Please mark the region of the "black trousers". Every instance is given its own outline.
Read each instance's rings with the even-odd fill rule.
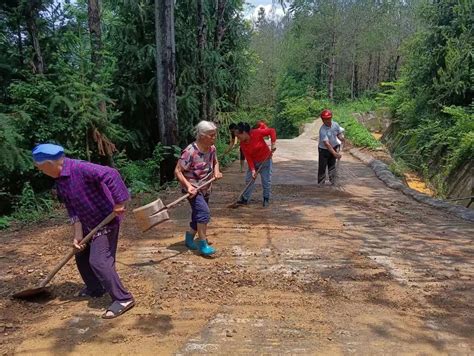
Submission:
[[[326,174],[326,170],[328,170],[329,179],[332,184],[335,180],[336,166],[336,159],[329,150],[318,147],[319,158],[318,161],[318,184],[321,184],[325,182]],[[338,145],[332,148],[337,152],[338,152],[340,146]]]

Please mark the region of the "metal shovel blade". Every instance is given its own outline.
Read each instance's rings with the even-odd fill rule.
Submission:
[[[170,219],[168,211],[171,208],[190,197],[190,193],[188,193],[174,201],[166,205],[159,199],[156,200],[144,206],[137,208],[133,210],[134,215],[137,222],[140,226],[143,232],[148,230],[157,225]],[[206,182],[196,187],[196,190],[200,190],[212,182],[217,178],[213,177]]]
[[[138,219],[144,217],[146,218],[162,210],[166,207],[164,203],[163,203],[161,199],[158,199],[154,201],[141,207],[134,209],[133,212],[135,216]]]
[[[160,212],[148,217],[148,225],[144,231],[148,230],[157,225],[170,219],[170,216],[167,209],[160,211]]]
[[[145,219],[137,219],[139,222],[143,232],[144,232],[159,224],[164,222],[170,219],[170,217],[167,209],[166,209],[147,217],[149,218]]]
[[[169,219],[169,215],[159,215],[167,208],[161,200],[162,199],[158,199],[144,206],[137,208],[133,210],[134,216],[137,222],[141,228],[143,232],[148,230],[152,227],[156,225],[156,219],[155,214],[157,217],[161,216],[161,219],[165,219],[165,220]]]

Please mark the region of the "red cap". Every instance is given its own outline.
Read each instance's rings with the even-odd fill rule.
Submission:
[[[332,117],[332,112],[330,110],[326,109],[321,112],[320,117],[323,119],[331,119]]]

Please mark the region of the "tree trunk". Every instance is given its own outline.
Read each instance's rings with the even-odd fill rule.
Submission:
[[[351,98],[354,99],[358,97],[358,65],[356,61],[356,55],[353,56],[352,67],[351,86]]]
[[[197,11],[198,21],[197,36],[198,58],[198,69],[199,83],[201,91],[200,116],[200,120],[207,120],[208,110],[208,87],[206,71],[206,67],[204,61],[204,55],[206,44],[206,24],[204,15],[203,0],[197,0]]]
[[[221,55],[220,50],[222,40],[225,34],[225,28],[224,17],[227,0],[217,0],[215,17],[216,17],[216,27],[214,31],[214,50],[219,56]],[[216,115],[216,107],[215,103],[216,91],[215,84],[212,80],[208,84],[208,94],[207,92],[208,104],[207,119],[211,121],[215,121]]]
[[[17,41],[19,60],[19,64],[22,68],[24,61],[23,46],[20,19],[18,19],[17,28]]]
[[[374,84],[377,86],[379,84],[380,80],[380,70],[381,58],[380,51],[377,55],[376,64],[375,77]]]
[[[36,22],[36,18],[38,13],[38,9],[41,5],[41,1],[31,1],[27,4],[25,15],[26,19],[27,29],[32,41],[34,51],[33,62],[33,69],[35,73],[39,74],[43,74],[45,71],[45,66],[39,41],[38,35],[38,31]]]
[[[372,55],[370,52],[369,57],[369,61],[368,65],[367,76],[366,89],[369,89],[371,86],[372,68]]]
[[[178,124],[176,102],[176,82],[175,41],[174,18],[174,0],[155,0],[155,17],[156,51],[157,91],[157,106],[160,141],[163,145],[170,146],[178,144]],[[174,174],[175,160],[172,154],[168,154],[162,162],[160,168],[161,182],[170,181],[174,179]]]
[[[220,48],[225,31],[224,14],[227,0],[217,0],[217,18],[215,36],[215,48],[218,49]]]
[[[95,66],[96,70],[101,66],[102,60],[100,52],[102,48],[101,33],[101,28],[100,9],[99,0],[88,0],[88,22],[90,35],[91,49],[91,58],[92,62]]]
[[[334,83],[335,79],[336,63],[336,55],[335,51],[336,41],[336,36],[334,32],[332,34],[331,48],[331,52],[329,68],[328,92],[329,99],[332,101],[334,100]]]
[[[318,78],[319,82],[319,88],[323,88],[324,87],[326,75],[325,71],[326,67],[325,69],[326,62],[325,64],[325,58],[321,58],[320,67],[320,77]]]
[[[85,131],[85,135],[86,153],[87,161],[91,162],[91,157],[89,145],[89,129],[86,128]]]
[[[397,55],[396,58],[394,65],[393,72],[393,80],[397,80],[397,76],[398,68],[400,61],[400,55]]]
[[[98,0],[88,0],[88,20],[91,48],[91,61],[94,65],[93,74],[93,79],[98,80],[103,61],[101,52],[102,48],[101,29],[100,4]],[[109,166],[114,167],[113,152],[116,151],[115,145],[102,133],[98,132],[97,128],[92,128],[91,132],[97,131],[95,139],[98,145],[99,154],[104,155]],[[105,101],[101,101],[99,104],[99,110],[106,116],[107,109]]]
[[[354,86],[353,88],[354,92],[354,96],[356,99],[359,95],[359,86],[358,69],[358,65],[356,61],[354,64]]]

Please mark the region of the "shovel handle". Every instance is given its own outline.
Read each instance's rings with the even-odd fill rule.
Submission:
[[[73,248],[69,254],[64,257],[46,277],[45,279],[41,281],[39,287],[45,287],[53,278],[60,269],[76,254],[77,250]],[[116,216],[115,212],[112,212],[82,239],[80,243],[81,246],[89,242],[96,233],[100,229],[112,221]]]
[[[178,199],[166,205],[165,209],[168,209],[178,204],[182,201],[186,199],[190,196],[190,193],[188,193]],[[216,178],[214,177],[212,178],[206,182],[196,187],[196,188],[198,191],[214,181]]]
[[[244,194],[250,186],[250,185],[254,183],[258,175],[263,167],[263,164],[272,158],[273,152],[272,150],[270,153],[270,154],[267,159],[265,159],[259,167],[257,171],[256,172],[255,179],[253,176],[251,179],[247,184],[240,194],[237,200],[240,200]]]

